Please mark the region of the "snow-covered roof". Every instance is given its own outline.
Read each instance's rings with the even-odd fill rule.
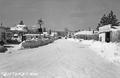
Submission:
[[[41,34],[25,34],[25,36],[39,36]]]
[[[120,30],[120,26],[116,26],[106,25],[102,27],[99,27],[99,33],[104,32],[116,31]]]
[[[93,35],[93,31],[80,31],[74,34],[75,35]]]
[[[115,31],[116,31],[120,30],[120,26],[114,26],[114,30],[113,28],[110,30]]]
[[[18,23],[17,27],[28,27],[25,25],[19,25]]]
[[[104,25],[106,26],[99,27],[99,32],[107,32],[111,31],[111,25]]]
[[[28,26],[24,25],[20,25],[18,24],[17,26],[9,28],[11,29],[9,30],[14,30],[23,31],[27,31],[26,28]]]
[[[18,36],[18,34],[14,34],[14,36]]]

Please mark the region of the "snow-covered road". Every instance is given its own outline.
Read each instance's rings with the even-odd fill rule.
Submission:
[[[120,78],[120,66],[117,66],[104,59],[96,54],[96,53],[89,49],[87,45],[84,45],[81,43],[76,42],[68,40],[62,39],[56,41],[55,42],[48,45],[37,48],[31,49],[21,50],[15,53],[16,52],[14,52],[10,54],[0,54],[0,72],[2,76],[0,77],[7,78]],[[25,73],[21,75],[20,73]],[[30,73],[33,73],[31,76]],[[6,76],[3,77],[3,74],[4,75]]]

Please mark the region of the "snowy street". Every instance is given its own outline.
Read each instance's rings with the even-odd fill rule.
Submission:
[[[111,63],[107,60],[97,55],[95,52],[88,48],[88,45],[82,44],[80,41],[79,43],[77,42],[65,39],[61,39],[45,46],[42,46],[38,48],[31,49],[19,50],[18,52],[14,52],[10,54],[0,54],[0,72],[1,78],[4,77],[2,78],[120,78],[120,66],[114,65],[116,64]],[[10,73],[10,72],[14,72],[18,73],[20,72],[24,73],[28,72],[30,73],[32,72],[37,74],[35,75],[30,75],[26,74],[22,76],[20,75],[15,76],[15,74],[7,75],[3,77],[2,71],[3,72]]]

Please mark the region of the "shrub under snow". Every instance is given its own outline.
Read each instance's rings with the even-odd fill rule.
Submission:
[[[3,46],[0,46],[0,53],[5,53],[3,52],[7,51],[7,48]]]
[[[51,39],[44,39],[42,40],[35,40],[23,41],[19,46],[23,48],[33,48],[41,46],[46,45],[53,42],[55,40]]]

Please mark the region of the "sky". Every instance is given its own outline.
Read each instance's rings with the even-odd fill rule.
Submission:
[[[70,29],[71,30],[85,29],[94,28],[98,25],[96,24],[99,23],[100,19],[103,15],[103,14],[108,13],[111,11],[109,10],[113,10],[115,14],[116,14],[118,19],[120,19],[120,0],[0,0],[0,21],[2,21],[4,25],[9,27],[14,26],[19,23],[20,20],[23,20],[25,24],[29,27],[35,27],[38,19],[42,18],[44,22],[44,24],[43,26],[49,29],[58,30],[63,30],[66,28]]]

